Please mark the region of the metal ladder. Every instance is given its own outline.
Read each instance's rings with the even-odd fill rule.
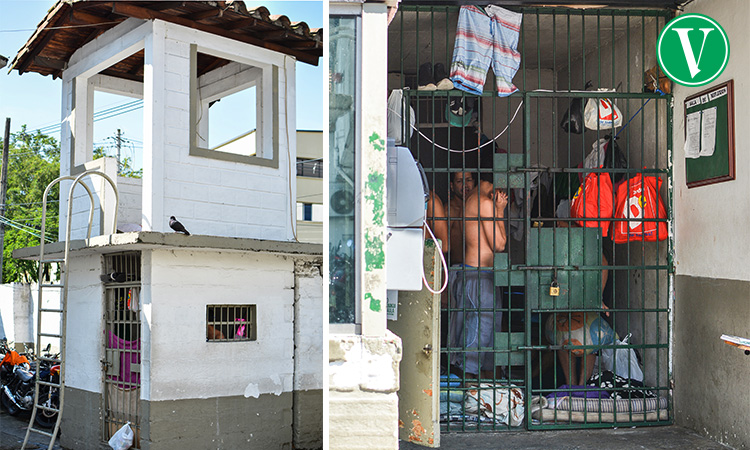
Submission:
[[[35,382],[34,406],[25,437],[21,450],[25,449],[32,432],[46,436],[50,438],[48,450],[52,450],[60,427],[64,402],[65,385],[66,323],[69,273],[68,269],[72,222],[72,208],[74,188],[80,183],[87,191],[90,201],[90,205],[87,234],[87,240],[90,239],[95,205],[93,195],[88,186],[80,181],[85,177],[91,175],[98,175],[104,178],[112,187],[115,197],[115,203],[112,235],[116,232],[119,195],[116,185],[110,177],[104,173],[96,170],[88,170],[77,176],[63,176],[56,179],[47,186],[43,195],[43,203],[38,280],[37,329],[35,352],[38,363]],[[45,243],[47,199],[49,191],[58,183],[65,180],[73,180],[68,196],[68,210],[67,214],[65,250],[63,259],[55,258],[45,259]],[[62,283],[43,283],[43,271],[45,263],[61,263]],[[40,429],[34,427],[36,416],[40,409],[46,412],[57,414],[55,425],[52,432]],[[60,366],[58,383],[45,382],[40,380],[40,365],[43,361]],[[45,308],[43,301],[43,289],[60,289],[60,308]],[[42,347],[41,343],[43,337],[48,340],[58,340],[60,352],[58,358],[49,357],[42,354]],[[59,334],[45,333],[42,320],[45,315],[57,316],[60,326]],[[47,402],[40,403],[40,386],[46,386],[48,394]],[[58,395],[58,402],[56,406],[49,402],[53,389],[57,389]],[[104,204],[101,208],[104,213]]]

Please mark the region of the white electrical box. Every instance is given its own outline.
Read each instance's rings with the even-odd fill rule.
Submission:
[[[389,139],[387,151],[388,162],[387,179],[387,213],[388,227],[386,257],[387,289],[392,290],[422,290],[423,255],[424,237],[422,225],[425,219],[428,190],[423,173],[408,148],[395,146],[393,140]]]

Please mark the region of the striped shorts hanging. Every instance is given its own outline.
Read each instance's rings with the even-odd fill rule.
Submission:
[[[520,54],[517,50],[522,14],[513,12],[497,6],[492,5],[485,7],[486,13],[476,6],[462,6],[460,10],[450,77],[456,88],[475,94],[482,94],[487,71],[491,63],[495,76],[498,96],[507,96],[519,90],[511,83],[520,65]]]

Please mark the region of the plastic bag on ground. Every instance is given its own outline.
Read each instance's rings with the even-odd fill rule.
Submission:
[[[619,376],[626,379],[630,379],[639,381],[643,381],[644,376],[636,354],[635,349],[619,347],[623,345],[628,345],[629,335],[622,341],[618,339],[615,340],[616,349],[601,349],[601,358],[602,370],[610,371]]]
[[[120,428],[110,439],[108,442],[109,446],[114,450],[127,450],[132,446],[133,442],[134,434],[132,430],[129,426],[130,422],[128,422]]]

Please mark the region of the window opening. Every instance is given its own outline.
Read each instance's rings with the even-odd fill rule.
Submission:
[[[297,158],[297,176],[301,176],[317,178],[323,178],[323,162],[322,158],[313,159]]]
[[[93,134],[93,160],[103,157],[114,157],[118,162],[117,172],[119,176],[138,178],[142,177],[143,165],[143,99],[95,90],[94,95]]]
[[[256,104],[256,86],[252,86],[208,103],[208,116],[209,120],[208,133],[208,147],[213,150],[249,156],[256,155],[257,120],[255,108],[247,106]]]
[[[206,342],[223,342],[252,341],[257,340],[256,305],[207,305],[206,310]]]
[[[190,117],[191,155],[236,162],[242,162],[278,168],[278,124],[279,68],[265,63],[248,61],[238,57],[234,61],[209,50],[191,44],[191,86]]]

